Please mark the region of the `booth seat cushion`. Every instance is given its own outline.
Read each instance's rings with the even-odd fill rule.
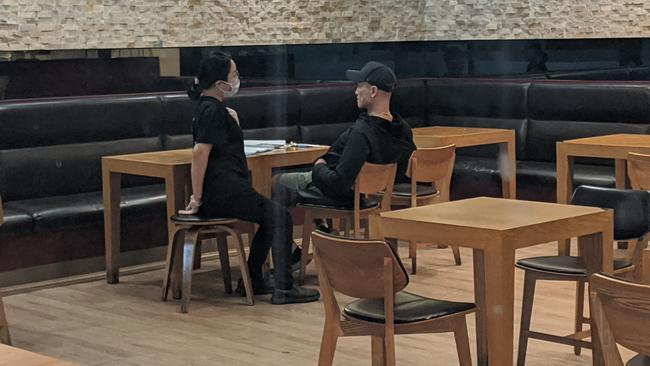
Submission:
[[[432,299],[413,294],[406,292],[396,292],[394,300],[394,320],[396,324],[403,324],[424,321],[465,311],[471,311],[477,307],[472,303],[456,302]],[[348,304],[344,309],[344,314],[350,317],[371,322],[381,323],[385,322],[384,304],[382,299],[361,299]]]
[[[164,150],[170,150],[190,148],[193,146],[193,139],[191,134],[185,134],[181,135],[164,135],[162,138],[162,142]]]
[[[0,237],[12,235],[19,233],[29,233],[33,231],[34,222],[32,216],[28,213],[22,210],[15,208],[12,202],[3,204],[3,222],[0,226]]]
[[[35,232],[41,231],[62,230],[77,226],[103,224],[103,206],[102,191],[62,196],[57,196],[9,202],[7,206],[30,215],[33,220]],[[122,189],[120,206],[122,215],[129,217],[148,215],[156,211],[165,211],[166,197],[164,185],[152,185],[135,187]],[[3,232],[5,229],[3,224]]]
[[[498,197],[502,196],[501,187],[501,180],[496,158],[486,158],[462,156],[457,156],[452,179],[451,192],[452,199],[456,199],[480,196],[489,196]],[[556,163],[527,161],[517,161],[517,198],[554,202],[556,198]],[[590,185],[606,187],[615,187],[614,168],[610,166],[575,164],[574,169],[574,186],[583,185]]]

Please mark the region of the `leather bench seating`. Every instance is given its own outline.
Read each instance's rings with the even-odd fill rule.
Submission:
[[[182,93],[113,96],[5,101],[0,103],[0,192],[5,202],[5,222],[0,232],[0,272],[104,255],[101,156],[191,147],[191,119],[196,105]],[[411,79],[400,81],[393,99],[393,108],[414,127],[433,125],[508,128],[516,130],[518,198],[555,201],[555,142],[566,139],[622,132],[647,134],[650,127],[650,96],[647,84],[520,80],[450,79]],[[358,114],[353,85],[349,83],[245,89],[227,102],[239,115],[246,139],[287,139],[308,143],[331,144],[340,133],[354,122]],[[122,249],[127,251],[165,245],[165,195],[161,180],[123,175],[122,206]],[[452,198],[484,195],[501,196],[495,146],[458,149],[452,185]],[[575,183],[614,187],[613,162],[590,160],[577,161]]]

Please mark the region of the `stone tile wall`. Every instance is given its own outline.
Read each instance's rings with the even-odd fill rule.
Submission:
[[[226,45],[337,43],[379,41],[499,39],[609,38],[650,36],[650,1],[642,0],[367,0],[68,0],[0,0],[0,51],[50,49],[136,48]]]

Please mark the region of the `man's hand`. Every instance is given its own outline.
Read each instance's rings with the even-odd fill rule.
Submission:
[[[327,164],[326,160],[322,158],[319,158],[314,164],[314,165],[323,164]]]
[[[231,117],[239,124],[239,120],[237,112],[235,110],[228,107],[226,107],[227,110]]]
[[[190,201],[187,206],[185,210],[180,210],[177,212],[181,215],[193,215],[198,213],[199,207],[200,207],[202,203],[201,199],[195,199],[194,195],[190,196]]]

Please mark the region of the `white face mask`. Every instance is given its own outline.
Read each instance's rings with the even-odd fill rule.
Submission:
[[[231,90],[224,90],[220,88],[221,91],[224,92],[224,96],[227,97],[231,97],[238,93],[240,86],[240,81],[238,77],[236,81],[235,81],[234,85],[226,82],[221,82],[224,84],[229,86]]]

